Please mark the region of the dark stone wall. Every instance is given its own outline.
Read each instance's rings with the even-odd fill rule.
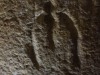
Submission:
[[[100,1],[98,0],[34,0],[0,0],[0,75],[100,75],[100,45],[100,12]]]

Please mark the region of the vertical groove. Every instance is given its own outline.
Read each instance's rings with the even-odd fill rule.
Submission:
[[[56,49],[55,48],[55,47],[53,39],[53,32],[54,20],[51,14],[52,10],[51,2],[46,2],[44,5],[44,11],[48,14],[44,16],[44,21],[47,26],[47,38],[49,42],[49,48],[52,50]]]
[[[33,38],[32,35],[33,35],[32,32],[33,27],[33,23],[29,24],[26,26],[30,29],[28,31],[27,29],[28,35],[29,37],[31,42],[26,44],[25,43],[26,51],[26,52],[28,56],[31,60],[36,69],[39,70],[40,65],[39,64],[36,58],[36,56],[33,44],[31,43],[33,43],[32,38]],[[33,16],[35,17],[35,11],[34,13],[35,9],[35,1],[33,0],[29,0],[28,3],[32,5],[33,9],[32,8],[33,12]],[[35,22],[35,18],[34,21],[32,22]]]
[[[72,48],[73,47],[71,51],[73,55],[72,60],[73,58],[72,63],[74,66],[75,67],[81,68],[80,67],[80,62],[78,54],[77,45],[78,47],[77,43],[78,45],[77,39],[78,41],[78,34],[77,30],[74,25],[71,19],[65,14],[60,12],[59,14],[58,12],[59,19],[61,22],[62,23],[66,25],[66,29],[70,32],[71,38],[73,44]]]
[[[31,60],[33,64],[36,68],[37,69],[39,70],[39,65],[36,58],[36,55],[33,48],[32,44],[29,43],[25,45],[26,49],[27,49],[26,52],[29,57]]]

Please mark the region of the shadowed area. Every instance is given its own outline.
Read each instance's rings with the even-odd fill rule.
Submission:
[[[66,25],[63,27],[66,27],[66,31],[67,29],[70,33],[71,39],[73,44],[72,48],[73,47],[71,51],[73,55],[73,59],[72,64],[77,67],[80,68],[80,61],[78,55],[77,45],[78,41],[77,43],[78,37],[78,33],[76,28],[73,23],[73,21],[65,14],[60,12],[56,14],[59,16],[60,24],[61,25]]]

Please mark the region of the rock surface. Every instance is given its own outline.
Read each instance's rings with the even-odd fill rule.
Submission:
[[[100,75],[100,1],[98,0],[0,0],[0,75]]]

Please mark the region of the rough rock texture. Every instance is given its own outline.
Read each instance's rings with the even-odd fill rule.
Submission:
[[[100,75],[100,0],[0,0],[0,75]]]

